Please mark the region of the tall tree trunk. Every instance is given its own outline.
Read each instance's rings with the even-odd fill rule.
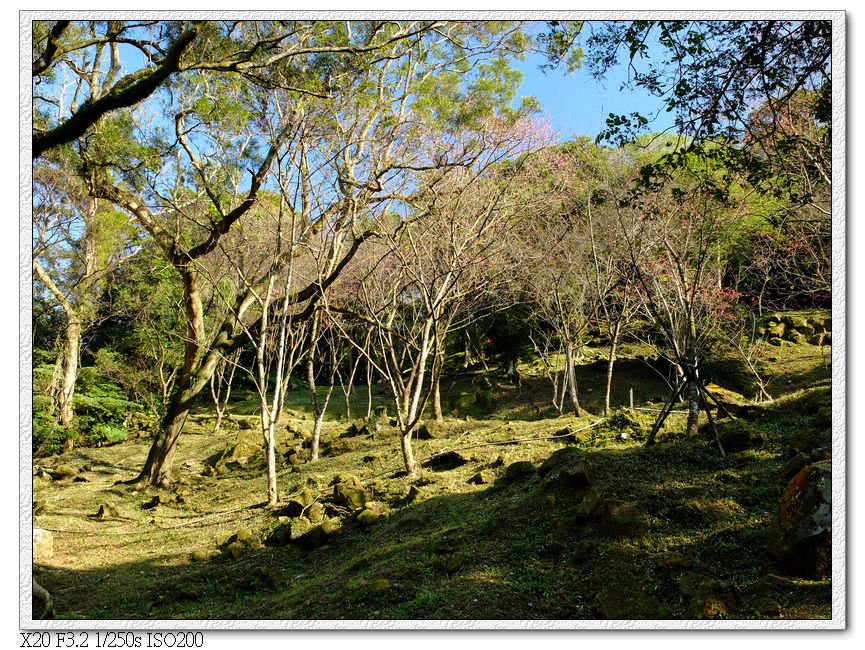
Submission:
[[[696,346],[689,349],[687,362],[688,366],[685,370],[688,383],[687,389],[688,403],[688,415],[686,429],[686,437],[693,438],[698,435],[699,413],[699,404],[700,394],[696,369]]]
[[[621,326],[621,320],[617,320],[616,324],[611,333],[610,348],[610,352],[608,360],[607,376],[606,380],[605,395],[604,416],[609,418],[611,409],[610,405],[611,387],[613,374],[614,364],[616,360],[616,355],[617,347]]]
[[[432,377],[433,385],[433,411],[435,421],[443,422],[443,414],[441,402],[441,389],[440,387],[444,361],[443,354],[439,353],[435,355]]]
[[[566,343],[566,355],[568,392],[571,401],[575,416],[580,418],[580,409],[574,365],[573,345],[570,343]]]
[[[61,425],[66,428],[71,427],[74,415],[73,400],[80,352],[81,330],[80,324],[75,320],[74,315],[70,314],[68,323],[65,329],[65,340],[62,352],[62,370],[61,383],[55,399],[55,407]]]
[[[401,436],[401,449],[404,463],[408,476],[412,477],[417,476],[417,464],[413,452],[411,442],[413,428]]]
[[[177,441],[181,433],[190,409],[186,402],[178,395],[172,402],[163,420],[159,431],[150,449],[140,474],[133,482],[145,482],[150,485],[166,488],[172,484],[172,465],[177,446]]]
[[[267,433],[265,442],[266,446],[267,482],[267,489],[268,505],[273,506],[277,505],[279,499],[276,473],[276,453],[275,449],[276,429],[276,423],[274,419],[268,416],[267,417],[264,411],[262,415],[263,425],[266,424],[266,429]]]

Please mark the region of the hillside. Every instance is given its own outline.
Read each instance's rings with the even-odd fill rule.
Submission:
[[[421,478],[409,480],[402,470],[398,433],[384,418],[351,424],[340,420],[337,402],[323,428],[324,456],[315,463],[304,462],[310,421],[305,391],[299,390],[280,434],[279,509],[267,510],[263,455],[253,400],[235,401],[222,431],[215,435],[206,405],[189,418],[177,455],[175,488],[137,490],[116,482],[134,477],[150,446],[146,437],[100,448],[81,448],[37,461],[34,467],[34,527],[50,531],[53,549],[36,560],[35,578],[52,593],[58,617],[80,619],[551,619],[830,618],[831,581],[794,575],[770,553],[767,541],[786,484],[806,464],[828,457],[831,429],[829,347],[783,341],[770,351],[766,364],[775,401],[757,404],[736,396],[737,420],[720,420],[728,455],[721,457],[704,424],[699,439],[683,438],[684,415],[673,413],[653,447],[643,445],[656,412],[626,408],[631,388],[638,408],[658,410],[667,394],[665,384],[636,346],[624,350],[614,379],[613,416],[602,419],[603,363],[585,360],[579,381],[585,414],[559,417],[547,403],[549,390],[538,364],[523,364],[520,390],[496,374],[475,370],[453,375],[446,383],[444,424],[428,423],[414,450],[424,463]],[[735,388],[735,377],[721,363],[711,377],[716,387]],[[365,396],[357,395],[353,412],[365,412]],[[589,354],[604,359],[605,348],[589,349]],[[381,392],[375,405],[387,404]]]

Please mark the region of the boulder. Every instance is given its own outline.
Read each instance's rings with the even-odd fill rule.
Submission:
[[[117,508],[113,505],[109,503],[100,504],[97,512],[95,516],[98,519],[102,520],[111,519],[115,519],[119,517],[119,513]]]
[[[369,583],[368,588],[369,593],[374,594],[384,594],[390,592],[392,588],[392,584],[390,580],[382,578],[373,580]]]
[[[364,487],[358,478],[352,475],[345,475],[347,476],[338,477],[338,481],[334,484],[333,499],[335,503],[352,511],[363,509],[367,502],[371,500],[371,494]]]
[[[316,492],[309,488],[303,488],[300,492],[291,496],[287,501],[285,506],[280,509],[279,515],[290,517],[299,517],[303,515],[307,509],[317,501],[318,496]]]
[[[577,508],[576,515],[577,520],[582,521],[586,521],[592,518],[598,510],[604,499],[605,486],[597,483],[588,490]]]
[[[626,502],[615,499],[607,499],[600,504],[599,509],[601,516],[601,531],[610,536],[642,537],[649,533],[651,525],[650,516],[636,504],[632,502]]]
[[[435,471],[448,471],[466,464],[469,461],[457,452],[453,451],[449,451],[444,453],[436,454],[422,465]]]
[[[542,482],[542,487],[546,489],[557,487],[575,489],[580,489],[587,488],[591,483],[591,474],[588,464],[582,460],[575,460],[554,469],[547,473]]]
[[[735,420],[727,420],[717,424],[718,431],[720,440],[726,453],[732,453],[740,452],[764,446],[766,444],[767,438],[764,433],[759,431],[751,424],[748,421],[741,419]]]
[[[786,330],[785,324],[781,323],[776,323],[775,325],[771,325],[767,328],[767,332],[770,338],[783,338],[785,334]]]
[[[368,527],[382,519],[387,518],[390,513],[386,506],[383,504],[375,502],[369,502],[364,509],[357,514],[356,520],[361,526]]]
[[[72,478],[78,475],[79,471],[67,464],[61,464],[47,470],[52,479],[57,480]]]
[[[505,470],[504,479],[507,481],[514,481],[535,475],[535,469],[533,464],[529,461],[517,461],[507,466]]]
[[[298,539],[310,530],[313,526],[312,522],[304,516],[298,518],[288,519],[275,528],[265,540],[265,545],[270,546],[284,546]]]
[[[832,528],[831,493],[832,478],[831,473],[831,461],[823,461],[805,467],[790,480],[779,503],[779,510],[770,530],[769,550],[778,559],[785,570],[808,578],[821,579],[831,575],[831,532]]]
[[[444,437],[446,433],[446,428],[443,422],[441,422],[434,420],[430,420],[421,424],[416,431],[416,437],[421,440],[436,439]]]
[[[467,482],[471,484],[482,485],[491,483],[493,479],[493,475],[491,472],[482,470],[482,471],[477,472],[469,478]]]
[[[310,530],[296,539],[297,543],[301,546],[307,549],[311,549],[318,548],[327,544],[331,537],[339,528],[339,519],[327,519],[320,524],[309,529]]]
[[[682,594],[690,599],[687,615],[688,618],[697,619],[714,619],[730,616],[735,610],[738,600],[735,589],[731,584],[694,572],[690,572],[683,575],[679,580],[679,588]]]
[[[33,553],[33,562],[41,562],[53,558],[53,535],[51,531],[41,528],[34,528],[32,533]]]

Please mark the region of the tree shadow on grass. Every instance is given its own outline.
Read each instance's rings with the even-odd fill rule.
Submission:
[[[606,486],[606,497],[633,503],[648,514],[651,524],[648,534],[610,535],[598,520],[582,521],[576,517],[583,494],[569,489],[542,491],[538,475],[476,487],[464,481],[484,464],[477,461],[456,469],[448,483],[433,476],[418,502],[396,508],[391,516],[366,528],[348,519],[325,546],[308,550],[295,546],[250,549],[234,561],[225,555],[205,562],[192,562],[190,548],[171,548],[171,537],[152,537],[153,557],[90,570],[40,570],[40,580],[53,594],[60,617],[95,619],[268,619],[291,620],[360,619],[593,619],[615,616],[604,603],[605,594],[641,594],[619,610],[627,619],[663,615],[682,619],[693,615],[693,599],[682,586],[686,576],[732,585],[731,618],[757,617],[766,575],[780,571],[766,550],[769,517],[783,486],[761,458],[720,459],[707,440],[618,450],[571,449],[568,453],[591,464],[593,483]],[[829,616],[829,583],[801,584],[779,578],[770,592],[781,608],[804,618]],[[268,526],[262,521],[252,528],[264,537]]]

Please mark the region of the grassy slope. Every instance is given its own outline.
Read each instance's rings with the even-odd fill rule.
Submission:
[[[272,513],[254,506],[264,500],[265,487],[260,458],[219,477],[202,476],[202,461],[234,440],[236,430],[210,436],[210,420],[203,414],[190,421],[177,456],[184,502],[141,509],[156,491],[132,493],[112,483],[131,476],[147,454],[146,439],[98,449],[80,449],[48,462],[90,466],[86,482],[34,480],[35,496],[41,507],[33,525],[101,534],[55,532],[54,557],[38,568],[39,581],[52,591],[60,617],[108,619],[171,618],[318,619],[416,618],[586,619],[606,616],[687,618],[693,615],[680,583],[692,577],[729,585],[730,617],[822,618],[830,616],[830,584],[765,576],[779,571],[765,549],[768,527],[785,482],[776,473],[787,459],[790,439],[804,431],[827,431],[826,415],[816,407],[828,404],[829,371],[819,347],[786,345],[770,351],[775,381],[769,391],[781,399],[750,415],[770,437],[766,446],[722,459],[708,440],[681,441],[682,416],[673,416],[653,449],[641,446],[652,414],[630,412],[582,434],[577,444],[560,439],[462,449],[467,464],[445,472],[428,469],[413,483],[393,472],[401,466],[396,438],[360,439],[355,449],[295,468],[282,468],[279,482],[284,496],[308,486],[327,497],[331,478],[345,472],[357,475],[394,514],[366,529],[347,519],[327,546],[307,551],[294,546],[252,549],[234,561],[223,553],[203,562],[192,561],[192,551],[223,549],[231,536],[244,528],[263,538],[277,523]],[[475,392],[468,375],[449,381],[445,401],[455,417],[447,419],[447,438],[416,442],[421,459],[441,450],[519,438],[546,436],[590,424],[596,417],[549,417],[547,381],[526,367],[519,396],[511,385],[494,385],[486,413],[471,399]],[[580,497],[570,492],[544,493],[536,476],[505,483],[495,461],[529,460],[536,466],[564,446],[589,463],[596,483],[606,483],[608,496],[637,503],[652,519],[648,536],[609,537],[595,523],[578,524],[575,513]],[[613,403],[623,405],[632,386],[638,403],[664,396],[664,383],[643,363],[628,360],[619,366]],[[594,413],[600,412],[603,366],[586,366],[581,382],[583,402]],[[302,391],[292,405],[295,428],[310,427]],[[335,400],[324,431],[335,435],[346,428],[338,419],[342,400]],[[121,518],[98,520],[93,516],[103,502],[116,505]],[[495,482],[479,486],[466,482],[475,472],[486,469]],[[409,505],[402,499],[412,483],[420,488],[420,496]],[[353,412],[365,411],[365,395],[357,395]],[[780,613],[766,613],[766,599],[780,604]],[[235,404],[234,413],[252,410],[252,401]],[[622,602],[618,613],[601,602]]]

